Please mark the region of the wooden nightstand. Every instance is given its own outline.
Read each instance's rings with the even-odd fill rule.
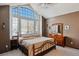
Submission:
[[[18,40],[17,36],[13,36],[11,42],[11,50],[19,48],[18,47]]]
[[[17,49],[18,45],[18,40],[11,40],[11,50],[16,49]]]

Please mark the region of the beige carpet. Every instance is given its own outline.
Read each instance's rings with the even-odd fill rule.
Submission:
[[[45,56],[79,56],[79,50],[77,49],[66,47],[62,48],[64,47],[57,46],[56,49],[57,50],[53,50],[46,54]]]
[[[63,47],[65,48],[58,46],[57,45],[56,50],[54,49],[52,50],[48,53],[43,56],[79,56],[79,50],[77,49],[70,48],[68,47]],[[15,49],[17,50],[13,50],[2,54],[0,54],[0,56],[25,56],[19,49]]]

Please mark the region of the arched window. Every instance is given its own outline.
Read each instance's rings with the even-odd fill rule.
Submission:
[[[11,18],[12,22],[11,21],[12,25],[12,36],[14,36],[18,34],[16,33],[25,34],[35,34],[39,33],[40,29],[40,18],[38,14],[31,8],[27,7],[20,6],[18,7],[12,7],[11,10],[11,16],[12,14]]]
[[[15,16],[19,15],[17,16],[28,18],[32,20],[36,20],[39,19],[39,15],[33,10],[31,8],[21,7],[15,7],[13,8],[12,9],[12,14]]]

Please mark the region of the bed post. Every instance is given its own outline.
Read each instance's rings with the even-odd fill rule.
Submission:
[[[33,56],[35,56],[35,45],[33,43]]]

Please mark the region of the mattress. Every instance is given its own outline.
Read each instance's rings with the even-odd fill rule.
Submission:
[[[54,39],[53,38],[43,37],[36,37],[38,38],[29,39],[27,40],[27,38],[22,38],[23,40],[21,44],[22,45],[27,46],[35,44],[49,40],[47,41],[52,41],[50,40],[54,41]],[[26,39],[26,40],[25,40],[25,39]]]

